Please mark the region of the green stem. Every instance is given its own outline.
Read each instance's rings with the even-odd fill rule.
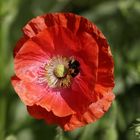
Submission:
[[[6,100],[6,96],[2,96],[4,95],[0,96],[0,140],[4,140],[5,136],[5,131],[6,117],[6,111],[7,105]]]
[[[55,138],[55,140],[63,140],[63,131],[59,126],[56,128],[57,134]]]

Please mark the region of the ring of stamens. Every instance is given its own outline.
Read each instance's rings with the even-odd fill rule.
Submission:
[[[69,58],[68,58],[60,56],[56,56],[54,57],[46,64],[45,69],[46,72],[45,76],[47,80],[48,86],[52,87],[53,88],[59,87],[60,88],[65,88],[70,86],[73,78],[79,73],[79,71],[78,69],[78,73],[74,74],[74,72],[77,70],[70,67],[70,62],[75,59],[71,58],[73,57]],[[78,66],[79,68],[79,65]]]

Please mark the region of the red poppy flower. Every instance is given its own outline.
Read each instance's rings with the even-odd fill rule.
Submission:
[[[110,48],[104,36],[98,28],[92,23],[83,17],[70,13],[56,13],[54,14],[48,14],[32,19],[23,29],[24,35],[18,42],[14,51],[15,76],[12,77],[12,83],[15,90],[26,106],[30,114],[37,119],[43,119],[50,124],[54,123],[59,125],[66,130],[72,130],[74,129],[95,121],[101,117],[109,108],[114,98],[112,91],[114,84],[113,70],[114,66]]]

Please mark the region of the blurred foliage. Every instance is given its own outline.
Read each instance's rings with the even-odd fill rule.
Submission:
[[[59,136],[65,140],[132,140],[136,140],[138,139],[130,128],[133,122],[136,118],[140,118],[140,1],[138,0],[67,0],[5,0],[0,0],[0,72],[1,70],[0,77],[0,140],[57,140]],[[71,12],[82,15],[95,23],[100,28],[107,38],[111,47],[115,63],[115,77],[116,85],[113,92],[116,94],[116,99],[109,111],[102,119],[93,124],[88,125],[85,127],[69,132],[61,133],[61,137],[57,133],[56,126],[48,126],[42,121],[38,121],[31,118],[27,113],[25,106],[21,102],[11,87],[10,78],[13,74],[13,59],[12,54],[15,43],[20,37],[22,33],[21,32],[22,27],[32,18],[38,15],[49,12]],[[139,131],[136,128],[135,131]]]

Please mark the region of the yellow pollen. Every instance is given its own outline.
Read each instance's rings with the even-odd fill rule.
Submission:
[[[57,78],[61,78],[65,77],[65,76],[67,72],[67,71],[66,67],[62,64],[58,64],[54,70],[54,74]]]

